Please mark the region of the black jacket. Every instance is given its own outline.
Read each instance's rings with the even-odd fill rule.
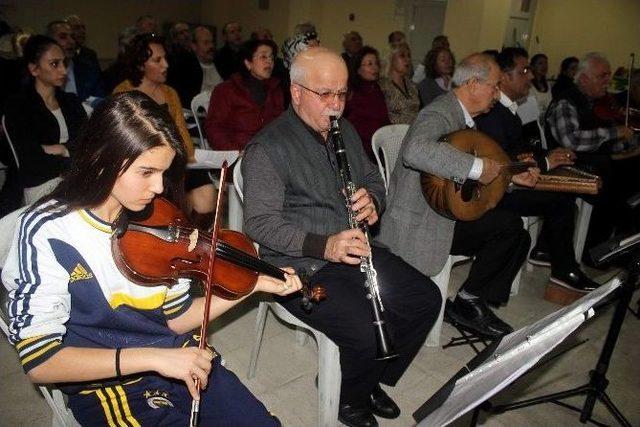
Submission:
[[[46,154],[40,145],[51,145],[59,143],[60,131],[58,123],[52,112],[48,110],[42,98],[36,91],[32,84],[27,89],[9,98],[5,110],[5,123],[9,137],[17,153],[20,164],[19,177],[24,187],[34,187],[60,175],[68,167],[69,159],[61,156]],[[69,132],[69,140],[66,145],[73,156],[74,144],[81,127],[87,120],[87,115],[78,98],[75,94],[56,90],[56,98],[61,109]]]
[[[201,92],[203,73],[200,63],[197,57],[193,52],[182,49],[173,52],[168,58],[169,66],[167,80],[167,84],[176,90],[180,98],[181,103],[184,108],[190,108],[192,98]]]
[[[523,138],[523,127],[521,119],[517,114],[513,114],[509,109],[498,101],[489,112],[474,118],[477,128],[491,137],[502,147],[513,160],[517,160],[517,155],[523,153],[532,152],[535,160],[542,171],[546,171],[547,167],[545,158],[546,152],[538,147],[532,146]]]

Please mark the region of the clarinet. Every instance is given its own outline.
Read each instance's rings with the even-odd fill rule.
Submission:
[[[367,291],[366,298],[371,302],[374,321],[373,323],[377,341],[377,351],[376,360],[385,360],[394,358],[399,356],[394,350],[386,329],[386,324],[383,317],[384,307],[380,296],[376,271],[372,261],[372,255],[361,257],[360,269],[366,276],[364,285]],[[365,221],[361,222],[357,221],[352,206],[351,198],[356,191],[356,187],[352,180],[344,143],[339,127],[337,116],[330,116],[330,127],[328,139],[334,149],[340,176],[342,182],[348,215],[348,220],[350,229],[360,228],[364,233],[367,244],[371,250],[368,226]]]

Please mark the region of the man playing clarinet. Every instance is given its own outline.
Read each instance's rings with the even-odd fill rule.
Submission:
[[[245,199],[245,232],[260,245],[261,257],[276,265],[292,265],[298,272],[308,275],[312,285],[322,283],[330,296],[308,314],[293,299],[283,298],[279,300],[292,314],[324,333],[339,346],[342,376],[339,420],[349,426],[378,426],[375,415],[385,418],[397,418],[401,411],[379,384],[394,386],[419,350],[439,313],[441,298],[439,291],[430,280],[386,249],[370,245],[361,227],[350,228],[344,187],[333,144],[328,139],[331,116],[340,116],[344,107],[347,90],[347,68],[341,57],[328,49],[317,47],[298,54],[291,67],[291,107],[257,135],[247,147],[242,165]],[[377,168],[368,160],[356,131],[346,120],[340,118],[338,122],[355,188],[350,203],[355,221],[375,226],[385,205],[385,189]],[[382,314],[396,358],[377,360],[378,344],[374,327],[372,303],[366,298],[365,275],[359,266],[368,256],[372,259],[384,310]]]

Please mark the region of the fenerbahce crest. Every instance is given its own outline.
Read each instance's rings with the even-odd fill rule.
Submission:
[[[173,403],[168,399],[169,394],[167,392],[163,392],[159,390],[152,391],[146,390],[143,395],[146,399],[147,403],[151,408],[155,409],[171,407],[174,407]]]

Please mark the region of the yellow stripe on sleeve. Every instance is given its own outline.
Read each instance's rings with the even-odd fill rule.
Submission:
[[[54,341],[37,351],[29,354],[30,355],[26,357],[22,359],[21,358],[21,363],[23,366],[25,365],[32,360],[40,356],[48,351],[53,348],[60,345],[62,343],[59,341]]]

